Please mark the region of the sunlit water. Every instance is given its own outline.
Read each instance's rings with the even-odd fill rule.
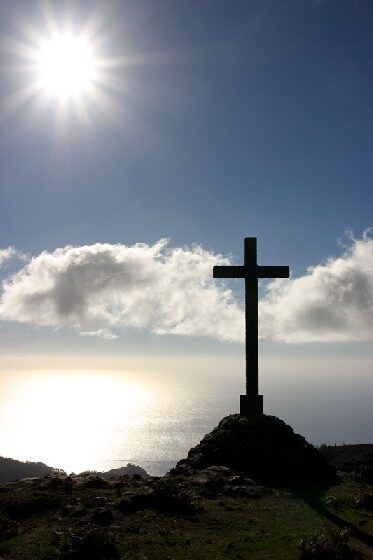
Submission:
[[[163,474],[188,452],[224,415],[234,411],[236,397],[226,392],[196,389],[191,384],[144,376],[139,380],[135,374],[104,372],[58,372],[28,373],[13,372],[0,374],[0,455],[25,460],[40,461],[68,472],[80,472],[84,470],[107,470],[125,465],[129,462],[140,465],[152,474]]]
[[[131,463],[139,465],[151,474],[160,475],[166,472],[188,453],[224,416],[239,411],[239,394],[243,391],[244,376],[238,367],[236,373],[222,363],[216,362],[210,370],[205,363],[191,372],[188,368],[177,375],[129,371],[80,371],[0,372],[0,455],[20,460],[41,461],[51,466],[70,472],[89,470],[104,471]],[[260,378],[264,401],[265,412],[282,418],[312,443],[372,443],[373,409],[371,405],[373,394],[372,360],[360,361],[358,366],[345,360],[293,361],[263,360]]]

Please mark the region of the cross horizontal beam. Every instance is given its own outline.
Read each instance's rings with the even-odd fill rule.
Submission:
[[[289,278],[290,272],[288,266],[269,266],[247,265],[242,266],[213,266],[213,278],[244,278],[248,279],[269,278]]]

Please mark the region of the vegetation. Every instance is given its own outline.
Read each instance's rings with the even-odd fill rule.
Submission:
[[[337,468],[344,471],[352,471],[362,467],[373,467],[373,444],[337,445],[330,445],[322,444],[319,449],[325,456],[330,464],[334,465]]]
[[[310,500],[296,496],[284,490],[257,485],[253,480],[224,467],[211,467],[198,471],[193,470],[161,478],[121,475],[98,483],[98,477],[90,474],[69,476],[59,473],[40,478],[0,485],[0,558],[7,560],[167,560],[271,559],[276,560],[348,560],[354,558],[373,558],[373,514],[368,497],[373,494],[373,486],[354,480],[352,474],[344,475],[341,484],[330,487],[325,495]]]
[[[299,560],[352,560],[357,557],[358,553],[349,547],[350,532],[346,529],[341,530],[327,532],[317,532],[310,536],[300,541],[299,546],[300,553]]]
[[[53,542],[56,546],[56,556],[62,560],[117,560],[119,556],[118,550],[113,533],[105,530],[98,526],[93,524],[87,524],[82,527],[72,528],[67,528],[58,534]]]

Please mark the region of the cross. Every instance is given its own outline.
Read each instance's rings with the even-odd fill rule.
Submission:
[[[240,396],[240,414],[247,416],[261,416],[263,413],[263,396],[258,394],[258,278],[289,278],[289,266],[259,266],[257,263],[257,238],[253,237],[249,237],[244,240],[244,266],[213,266],[213,278],[245,278],[245,332],[246,354],[246,394]]]

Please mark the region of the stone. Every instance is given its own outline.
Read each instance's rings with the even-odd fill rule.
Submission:
[[[362,492],[357,496],[355,498],[355,506],[358,508],[364,509],[372,511],[373,509],[373,494],[368,492]]]
[[[45,483],[45,487],[51,490],[55,491],[64,486],[64,481],[61,477],[57,476],[51,476],[53,477],[48,477],[48,478]]]
[[[373,465],[362,465],[360,469],[359,477],[361,481],[361,482],[373,485]]]
[[[84,486],[88,488],[101,489],[109,488],[110,487],[110,483],[106,480],[102,478],[99,476],[88,476],[86,480],[83,483]]]
[[[149,508],[153,505],[153,490],[147,490],[146,492],[138,493],[132,493],[128,492],[124,494],[123,498],[118,502],[118,507],[122,513],[133,513]]]
[[[67,504],[64,511],[67,515],[74,517],[80,517],[86,515],[88,511],[86,508],[80,505],[75,505],[73,504],[71,505]]]
[[[253,419],[236,414],[224,418],[214,430],[203,438],[200,444],[190,450],[187,458],[179,462],[174,470],[176,475],[180,466],[183,469],[189,468],[199,470],[214,466],[228,467],[252,479],[257,483],[272,486],[295,488],[308,483],[326,486],[337,481],[335,469],[329,465],[325,457],[301,435],[295,434],[292,428],[277,417],[265,415]]]

